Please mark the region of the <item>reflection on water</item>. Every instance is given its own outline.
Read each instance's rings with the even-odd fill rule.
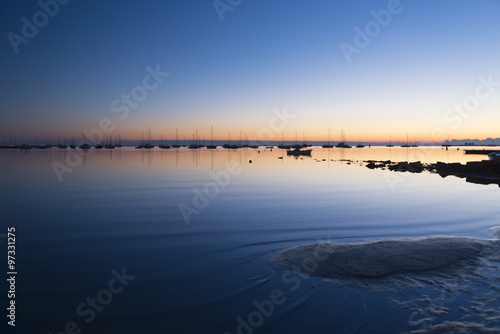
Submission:
[[[28,332],[61,332],[68,321],[75,321],[85,333],[155,333],[160,332],[237,333],[240,318],[246,322],[258,303],[269,300],[272,292],[278,288],[286,298],[252,330],[263,333],[315,332],[397,333],[422,328],[410,326],[409,313],[392,302],[426,304],[417,300],[424,294],[439,298],[432,285],[419,289],[377,294],[362,289],[344,288],[324,283],[322,279],[286,273],[269,264],[269,257],[287,247],[329,240],[339,242],[373,240],[396,237],[416,237],[434,234],[452,234],[484,238],[492,237],[488,228],[499,224],[499,187],[469,184],[458,178],[442,178],[431,173],[412,174],[368,169],[355,161],[375,160],[438,162],[462,162],[486,159],[486,156],[464,155],[462,150],[423,147],[415,148],[366,147],[361,149],[313,148],[312,157],[293,157],[278,149],[198,150],[187,149],[153,150],[126,148],[111,150],[90,150],[79,165],[63,175],[63,182],[59,182],[52,167],[54,160],[65,165],[69,150],[0,150],[2,229],[16,225],[20,262],[24,272],[18,276],[19,331]],[[89,323],[75,311],[78,304],[107,286],[111,270],[123,268],[137,278]],[[487,289],[491,281],[471,282],[454,301],[446,304],[447,314],[433,317],[427,326],[433,326],[449,321],[462,321],[461,305],[470,311],[478,292]],[[182,203],[196,210],[187,226],[179,208]],[[232,175],[228,170],[229,162],[242,170]],[[471,321],[477,322],[482,313],[470,314]],[[487,304],[498,309],[498,301]]]
[[[236,150],[224,149],[220,148],[215,150],[182,148],[176,149],[138,149],[124,147],[120,149],[108,150],[98,150],[92,149],[80,155],[86,163],[87,157],[92,157],[92,159],[102,161],[106,158],[110,160],[122,160],[122,154],[127,154],[127,159],[136,159],[140,157],[142,164],[151,168],[156,159],[159,164],[174,162],[177,168],[181,161],[185,166],[192,165],[196,166],[214,162],[214,160],[236,160],[241,162],[252,157],[259,157],[260,161],[268,162],[279,157],[291,159],[311,159],[311,157],[304,156],[299,157],[287,156],[285,150],[264,148],[256,149],[245,148]],[[455,148],[448,150],[438,147],[403,148],[396,147],[392,148],[381,147],[341,149],[337,148],[327,149],[314,146],[312,153],[312,158],[316,159],[335,160],[381,160],[404,161],[419,161],[426,163],[441,161],[448,163],[487,160],[487,155],[465,155],[463,149],[459,150]],[[12,150],[0,150],[2,158],[11,160],[26,159],[43,161],[44,160],[52,160],[64,162],[65,158],[74,151],[57,149],[39,150]]]

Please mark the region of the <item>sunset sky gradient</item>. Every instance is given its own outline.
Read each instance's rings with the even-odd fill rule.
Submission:
[[[262,0],[244,0],[219,16],[211,0],[189,0],[149,1],[127,0],[112,3],[93,0],[58,4],[58,12],[39,28],[37,34],[15,48],[8,36],[22,35],[23,16],[33,23],[33,16],[42,9],[38,2],[6,0],[0,3],[1,21],[0,104],[0,142],[9,141],[14,135],[20,140],[81,136],[83,131],[97,128],[102,118],[109,118],[116,128],[111,134],[126,139],[140,139],[141,133],[150,127],[154,137],[174,139],[177,128],[180,138],[191,138],[195,131],[209,139],[212,124],[217,139],[227,139],[229,131],[236,139],[241,131],[256,140],[260,129],[268,128],[275,110],[284,110],[295,116],[283,130],[286,139],[293,140],[296,132],[310,140],[327,140],[330,126],[333,141],[337,141],[343,127],[348,141],[379,141],[416,139],[422,142],[438,142],[446,138],[473,138],[500,137],[500,45],[499,2],[492,0],[447,2],[403,0],[398,4],[392,1]],[[113,102],[142,85],[149,69],[158,67],[168,75],[122,119],[112,107]],[[343,42],[355,46],[356,28],[376,27],[373,12],[380,15],[391,8],[397,9],[378,31],[371,31],[370,42],[347,60],[340,47]],[[468,104],[460,113],[453,105]],[[274,139],[281,140],[281,132],[277,132]],[[56,0],[41,0],[48,4]]]

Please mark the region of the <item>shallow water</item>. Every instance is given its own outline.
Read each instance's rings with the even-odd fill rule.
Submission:
[[[461,162],[486,159],[485,156],[466,155],[456,149],[367,147],[362,149],[313,149],[312,157],[294,158],[278,149],[202,150],[175,149],[136,150],[132,148],[89,151],[82,163],[58,179],[52,167],[54,161],[64,163],[70,150],[0,150],[2,233],[10,226],[16,226],[18,268],[16,301],[17,309],[16,327],[21,332],[62,333],[66,324],[73,320],[84,333],[247,333],[251,331],[258,333],[398,333],[414,331],[452,322],[481,324],[487,327],[499,327],[494,312],[500,305],[495,288],[498,274],[495,268],[489,268],[485,278],[468,282],[443,281],[438,284],[378,293],[362,288],[335,286],[317,277],[306,277],[274,267],[269,261],[274,254],[287,247],[324,241],[347,242],[431,235],[457,235],[491,239],[490,227],[500,225],[500,188],[495,185],[476,185],[452,176],[444,178],[431,173],[411,174],[369,169],[341,159],[442,162]],[[107,288],[115,270],[119,272],[123,269],[134,278],[90,319],[89,312],[77,312],[77,307]],[[179,207],[194,213],[182,215]],[[219,186],[213,179],[219,174]],[[195,195],[206,191],[208,196]]]

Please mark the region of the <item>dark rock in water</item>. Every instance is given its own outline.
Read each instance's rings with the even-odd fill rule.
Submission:
[[[444,268],[463,260],[473,260],[481,255],[485,247],[490,247],[490,243],[498,243],[494,241],[461,237],[427,237],[415,239],[388,239],[370,242],[350,243],[330,243],[303,245],[285,249],[271,259],[272,263],[281,268],[296,270],[307,274],[324,277],[336,277],[340,276],[359,277],[378,277],[391,274],[432,270]]]
[[[440,162],[431,165],[429,169],[430,170],[439,174],[440,176],[445,177],[449,175],[453,175],[462,178],[466,178],[467,182],[482,184],[498,184],[500,187],[500,164],[490,161],[473,162],[467,162],[465,165],[457,163],[448,164]]]
[[[308,275],[324,277],[326,282],[342,287],[350,287],[363,288],[374,291],[392,291],[402,288],[421,288],[423,284],[441,286],[445,285],[445,289],[452,291],[455,287],[454,283],[462,282],[466,285],[468,281],[483,279],[488,276],[484,269],[498,268],[500,260],[500,226],[491,228],[494,239],[486,239],[452,236],[437,236],[416,238],[384,239],[373,241],[350,243],[338,243],[330,242],[301,245],[282,250],[270,260],[273,265],[285,270],[293,270]],[[491,278],[498,279],[494,274]]]
[[[415,162],[400,162],[382,161],[366,160],[366,168],[373,169],[379,168],[384,169],[386,168],[392,171],[402,172],[419,173],[426,171],[439,174],[442,177],[446,177],[452,175],[462,178],[466,178],[467,182],[482,184],[498,184],[500,187],[500,164],[496,162],[487,160],[476,162],[467,162],[466,164],[454,163],[447,163],[439,162],[432,164],[423,164],[419,161]]]
[[[389,170],[402,171],[406,171],[414,173],[421,173],[424,169],[424,167],[419,160],[416,162],[411,163],[405,162],[399,162],[393,165],[389,165]]]

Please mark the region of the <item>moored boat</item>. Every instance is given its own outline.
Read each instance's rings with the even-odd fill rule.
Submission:
[[[330,128],[328,128],[328,144],[322,145],[322,148],[333,148],[334,146],[335,145],[331,144],[330,135]]]
[[[311,156],[311,153],[312,149],[304,150],[299,149],[301,148],[296,148],[293,150],[289,150],[287,151],[287,155],[299,156],[302,155],[307,156]]]
[[[167,145],[163,143],[163,139],[161,134],[161,138],[160,143],[161,143],[158,147],[161,149],[169,149],[172,147],[169,145]]]
[[[340,142],[336,145],[334,146],[337,148],[351,148],[351,146],[345,143],[345,133],[343,129],[341,131],[340,138]]]
[[[500,151],[496,152],[493,152],[489,154],[488,155],[490,161],[500,162]]]
[[[213,134],[213,127],[211,124],[211,145],[207,145],[206,148],[209,149],[216,149],[217,147],[217,145],[214,145]]]

